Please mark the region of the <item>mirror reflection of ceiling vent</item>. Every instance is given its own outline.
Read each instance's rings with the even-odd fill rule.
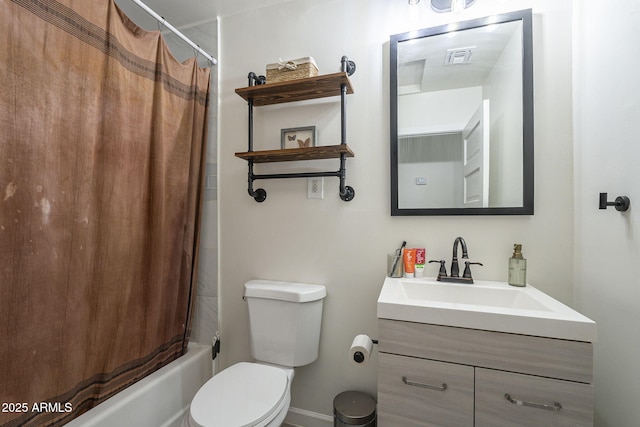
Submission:
[[[455,48],[446,50],[446,55],[444,63],[446,65],[458,65],[467,64],[471,63],[472,53],[476,46],[469,46],[471,47]]]

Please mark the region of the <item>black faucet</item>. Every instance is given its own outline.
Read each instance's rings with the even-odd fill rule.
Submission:
[[[468,259],[468,253],[466,244],[465,240],[461,237],[457,237],[454,242],[453,247],[453,251],[451,267],[451,272],[450,277],[459,277],[458,254],[458,245],[461,244],[462,246],[462,259]]]
[[[459,246],[462,245],[462,255],[461,259],[468,259],[468,252],[465,240],[461,237],[457,237],[454,242],[453,247],[453,254],[451,266],[451,274],[447,276],[445,264],[445,260],[430,260],[429,263],[436,262],[440,263],[440,268],[437,280],[439,281],[461,283],[473,284],[474,282],[471,274],[470,265],[484,265],[480,263],[467,261],[465,263],[465,267],[462,278],[459,275],[458,254]]]

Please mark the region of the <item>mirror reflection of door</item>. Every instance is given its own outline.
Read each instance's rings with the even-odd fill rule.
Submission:
[[[462,134],[463,140],[464,163],[463,172],[464,189],[463,202],[464,207],[489,207],[489,202],[490,138],[489,125],[490,127],[489,114],[489,100],[487,99],[480,105],[467,124]]]

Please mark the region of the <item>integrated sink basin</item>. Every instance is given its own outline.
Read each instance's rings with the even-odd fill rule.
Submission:
[[[425,300],[437,303],[489,306],[523,310],[550,311],[552,310],[526,292],[522,292],[515,288],[480,286],[465,285],[447,286],[437,282],[433,283],[429,282],[401,281],[400,286],[409,300]]]
[[[596,341],[596,323],[530,285],[523,287],[514,287],[503,282],[477,281],[473,284],[462,284],[439,282],[432,278],[409,279],[387,277],[380,293],[377,306],[379,318],[494,331],[591,342]]]

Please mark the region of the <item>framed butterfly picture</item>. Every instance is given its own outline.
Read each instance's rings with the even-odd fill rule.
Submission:
[[[316,146],[316,126],[309,126],[305,127],[281,129],[281,149],[302,148],[312,147]]]

